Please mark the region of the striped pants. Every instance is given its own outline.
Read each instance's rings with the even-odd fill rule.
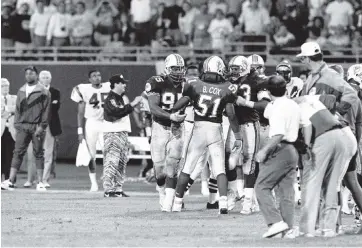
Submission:
[[[126,171],[126,167],[128,160],[128,153],[129,143],[127,138],[129,134],[126,132],[104,132],[104,149],[103,153],[104,157],[103,178],[103,187],[106,192],[122,192],[122,187],[125,179]]]

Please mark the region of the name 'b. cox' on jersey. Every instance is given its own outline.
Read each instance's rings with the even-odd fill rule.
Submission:
[[[153,95],[158,95],[160,98],[159,106],[166,112],[171,113],[174,105],[182,96],[182,84],[175,84],[166,76],[163,75],[159,76],[154,76],[149,79],[148,80],[145,87],[145,90],[148,96]],[[158,123],[165,126],[171,126],[171,120],[167,119],[163,119],[153,116],[153,120]]]
[[[183,96],[189,97],[192,102],[194,107],[195,121],[205,121],[217,123],[222,123],[222,115],[227,103],[235,103],[237,97],[236,95],[237,87],[229,82],[219,83],[221,84],[214,83],[210,83],[204,82],[198,78],[191,78],[185,83],[183,92]]]
[[[238,87],[237,95],[242,97],[248,100],[256,102],[258,101],[257,94],[259,90],[259,86],[265,79],[261,78],[255,73],[251,72],[246,76],[232,83]],[[238,119],[239,125],[244,124],[250,122],[254,122],[259,121],[259,113],[257,110],[246,107],[240,106],[235,106],[235,112]]]

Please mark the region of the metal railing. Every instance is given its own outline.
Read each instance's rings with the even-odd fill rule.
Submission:
[[[246,42],[248,41],[227,43],[223,50],[215,50],[208,46],[200,47],[195,47],[183,46],[166,48],[162,47],[135,47],[125,46],[120,43],[112,43],[105,47],[76,47],[72,46],[66,47],[43,47],[19,49],[12,47],[1,47],[1,57],[3,62],[32,61],[55,63],[64,61],[81,62],[116,62],[123,63],[127,62],[140,63],[155,62],[163,59],[171,53],[177,52],[185,58],[200,60],[212,55],[218,55],[225,59],[228,59],[233,56],[241,54],[247,56],[257,53],[263,57],[268,64],[272,64],[277,63],[283,59],[288,59],[294,63],[298,63],[298,59],[294,56],[300,52],[300,47],[284,48],[275,52],[272,43],[266,35],[265,42]],[[334,63],[346,63],[350,64],[362,62],[362,48],[339,48],[332,51],[324,50],[324,57],[327,62]]]

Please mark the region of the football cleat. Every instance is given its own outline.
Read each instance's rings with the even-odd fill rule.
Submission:
[[[228,214],[228,210],[225,208],[223,208],[219,210],[219,214]]]
[[[207,209],[219,209],[219,205],[218,201],[217,201],[213,203],[209,203],[208,201],[206,208]]]
[[[118,192],[114,192],[114,197],[129,197],[129,195],[122,191]]]
[[[24,188],[28,188],[32,187],[33,183],[32,185],[32,182],[27,181],[26,183],[25,181]]]
[[[109,197],[114,197],[114,192],[104,192],[104,197],[108,198]]]
[[[44,184],[45,188],[50,188],[50,184],[47,182],[42,183]]]
[[[182,208],[183,210],[183,205],[184,205],[182,200],[179,200],[175,199],[172,207],[172,212],[181,212]]]
[[[234,209],[236,204],[237,199],[236,196],[232,190],[229,190],[227,198],[228,210],[230,211]]]
[[[275,223],[274,224],[270,226],[269,230],[265,233],[264,233],[262,237],[265,238],[270,238],[278,234],[288,230],[289,229],[288,224],[282,221]]]
[[[36,190],[39,191],[47,191],[46,187],[45,186],[42,182],[39,182],[36,187]]]
[[[91,189],[90,187],[90,192],[97,192],[99,188],[98,189],[98,184],[92,184]]]

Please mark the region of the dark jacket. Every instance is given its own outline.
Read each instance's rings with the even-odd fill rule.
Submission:
[[[48,123],[50,107],[50,102],[51,98],[50,93],[45,87],[38,83],[32,92],[26,98],[26,84],[22,86],[19,90],[17,94],[16,108],[15,110],[14,125],[16,129],[20,129],[34,131],[40,124],[44,129],[47,127]]]
[[[125,104],[123,100],[123,95],[125,94],[119,95],[114,92],[115,91],[110,91],[104,103],[104,120],[110,122],[114,122],[126,116],[132,112],[133,111],[133,107],[129,104]]]
[[[51,94],[51,106],[49,116],[49,125],[52,136],[57,136],[61,134],[62,133],[61,124],[59,116],[60,100],[60,91],[57,89],[53,87],[50,87],[49,90]]]

